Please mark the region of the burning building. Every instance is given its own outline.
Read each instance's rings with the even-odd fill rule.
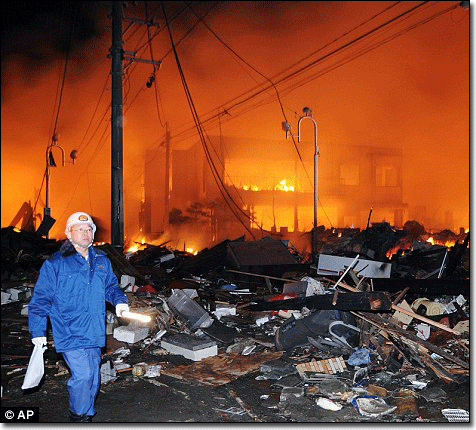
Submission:
[[[197,236],[197,227],[204,245],[246,233],[247,227],[249,232],[261,230],[272,233],[296,233],[309,231],[313,228],[314,172],[309,142],[294,143],[289,140],[244,139],[214,136],[209,138],[207,143],[212,159],[207,159],[200,142],[184,149],[173,149],[168,158],[164,152],[149,152],[146,158],[142,220],[144,233],[153,236],[178,226],[191,226],[192,236]],[[401,148],[348,145],[334,145],[330,148],[324,144],[321,148],[318,169],[318,224],[327,227],[346,227],[365,228],[372,210],[372,221],[386,221],[397,227],[402,227],[408,206],[403,202],[402,177],[403,154]],[[233,203],[242,210],[233,211],[224,201],[228,199],[233,199]],[[214,178],[213,171],[218,172],[218,178]]]

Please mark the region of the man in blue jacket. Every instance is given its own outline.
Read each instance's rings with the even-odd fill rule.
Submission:
[[[105,346],[105,326],[106,300],[115,306],[118,317],[129,309],[127,298],[120,289],[109,259],[101,250],[96,250],[92,245],[96,227],[91,217],[83,212],[76,212],[68,218],[65,232],[67,239],[58,251],[44,262],[28,308],[30,334],[34,345],[46,345],[47,318],[50,318],[55,349],[63,355],[72,375],[68,382],[70,420],[74,422],[91,422],[95,411],[94,405],[100,384],[100,370],[101,348]]]

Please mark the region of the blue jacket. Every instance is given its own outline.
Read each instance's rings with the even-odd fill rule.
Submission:
[[[76,251],[68,239],[58,251],[46,260],[40,270],[40,274],[34,289],[33,295],[28,307],[29,328],[32,338],[46,336],[47,328],[47,317],[50,317],[55,348],[59,352],[73,350],[78,348],[101,347],[105,346],[105,326],[106,300],[114,306],[120,303],[128,303],[127,298],[120,289],[109,259],[102,251],[89,247],[88,261]]]

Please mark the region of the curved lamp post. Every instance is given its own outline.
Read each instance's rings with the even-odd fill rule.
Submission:
[[[55,133],[52,138],[52,142],[48,146],[46,150],[46,192],[45,201],[44,216],[44,220],[51,216],[50,199],[50,167],[57,167],[53,156],[53,148],[58,148],[61,152],[62,166],[64,167],[66,162],[65,159],[65,152],[63,148],[57,144],[58,140],[58,137]],[[77,157],[77,150],[73,150],[70,154],[72,161],[67,162],[74,164],[74,162]],[[49,234],[50,233],[46,232],[46,238],[49,238]]]
[[[319,155],[318,142],[318,128],[316,122],[312,116],[312,112],[310,108],[304,106],[303,111],[304,115],[299,118],[298,125],[298,142],[300,142],[301,130],[301,123],[304,119],[308,119],[312,121],[314,125],[314,142],[315,146],[314,159],[314,216],[312,233],[311,237],[312,257],[314,258],[316,251],[316,238],[317,232],[318,210],[318,159]],[[291,128],[289,124],[285,122],[286,123],[282,123],[283,129],[286,133],[286,139]]]

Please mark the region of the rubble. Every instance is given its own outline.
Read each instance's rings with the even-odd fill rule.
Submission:
[[[188,391],[192,387],[226,388],[225,395],[232,403],[209,409],[222,419],[264,422],[268,419],[298,422],[375,421],[397,422],[466,421],[470,404],[450,395],[456,388],[469,386],[469,234],[456,235],[446,230],[430,237],[418,223],[407,223],[401,231],[381,222],[362,232],[357,229],[320,229],[317,260],[309,261],[298,255],[290,242],[268,238],[247,242],[243,238],[225,241],[194,255],[170,249],[165,242],[159,245],[143,244],[142,249],[124,256],[107,244],[98,246],[109,256],[122,290],[128,295],[131,311],[151,316],[151,323],[130,322],[107,311],[107,344],[101,361],[101,388],[112,390],[119,382],[132,387],[143,379],[158,389],[165,389],[187,401],[193,398]],[[59,243],[9,229],[2,229],[2,286],[2,401],[16,402],[31,350],[28,340],[27,310],[38,272],[44,260],[59,248]],[[45,384],[69,377],[69,370],[61,362],[50,340],[45,356]],[[246,380],[247,390],[237,393],[239,380]],[[253,401],[252,392],[257,389],[265,391]],[[174,381],[186,383],[188,388],[173,386]]]

